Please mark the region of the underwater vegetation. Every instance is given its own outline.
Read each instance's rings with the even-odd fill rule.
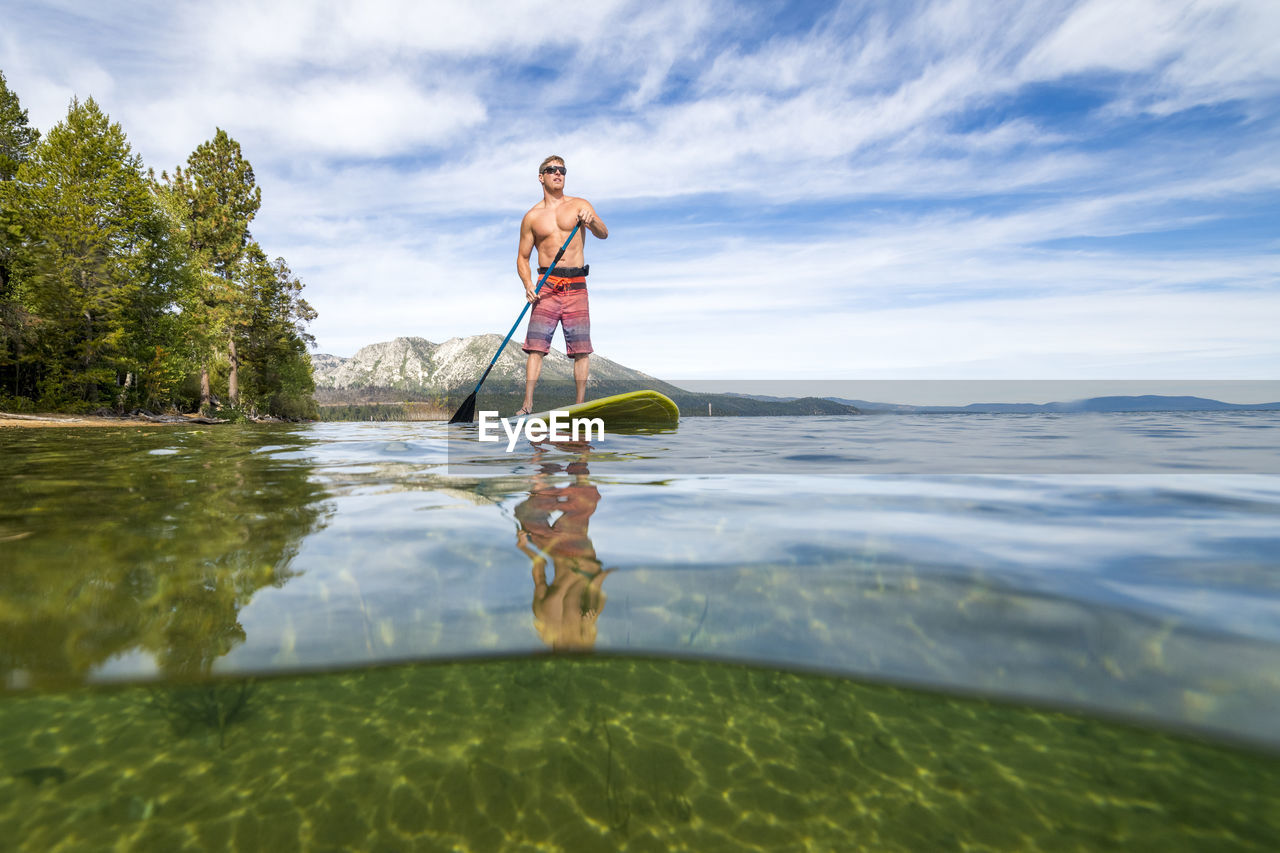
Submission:
[[[446,850],[640,851],[885,850],[1041,850],[1276,851],[1280,849],[1280,761],[1263,745],[1245,748],[1064,712],[736,664],[562,655],[504,660],[410,664],[241,681],[227,679],[9,695],[0,703],[0,804],[0,849],[34,853],[203,850]],[[169,722],[182,737],[154,737]]]
[[[238,679],[227,681],[213,681],[196,685],[186,685],[155,690],[150,693],[149,704],[168,718],[176,735],[184,738],[194,729],[202,727],[217,730],[220,748],[226,748],[226,730],[231,723],[244,718],[252,712],[253,698],[257,693],[258,686],[253,679]]]
[[[607,723],[601,720],[607,748],[606,761],[607,770],[606,777],[606,801],[608,810],[610,829],[615,832],[622,832],[625,836],[631,815],[631,806],[624,789],[620,792],[621,785],[614,780],[614,766],[613,745]]]
[[[62,784],[70,775],[65,769],[55,766],[39,766],[25,769],[14,774],[15,778],[24,779],[35,787],[39,787],[47,781],[51,781],[57,784]]]

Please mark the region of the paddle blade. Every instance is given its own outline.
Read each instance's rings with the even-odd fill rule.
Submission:
[[[473,391],[466,399],[450,419],[448,424],[465,423],[470,423],[474,421],[476,401],[476,392]]]

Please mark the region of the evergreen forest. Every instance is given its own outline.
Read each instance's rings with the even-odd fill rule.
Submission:
[[[317,315],[302,296],[303,284],[281,257],[270,259],[249,228],[261,204],[261,191],[239,144],[220,128],[192,152],[185,164],[156,176],[132,150],[124,132],[92,98],[72,100],[65,118],[43,135],[29,124],[27,112],[0,72],[0,410],[86,412],[200,412],[236,419],[261,416],[295,419],[316,417],[307,325]]]

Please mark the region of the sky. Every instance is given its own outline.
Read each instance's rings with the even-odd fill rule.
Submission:
[[[319,351],[348,357],[363,345],[409,335],[435,340],[508,330],[524,304],[515,261],[519,221],[541,196],[536,167],[550,153],[567,160],[567,192],[589,199],[611,232],[608,241],[588,239],[593,343],[598,354],[663,379],[1267,380],[1280,378],[1280,8],[1276,0],[1018,0],[1011,2],[550,2],[33,2],[0,1],[0,70],[42,132],[64,118],[71,97],[93,97],[123,130],[148,167],[171,170],[221,127],[241,144],[264,195],[251,231],[271,257],[283,256],[306,284]]]

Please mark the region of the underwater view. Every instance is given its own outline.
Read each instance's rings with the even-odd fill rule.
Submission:
[[[1274,412],[1096,416],[935,416],[685,419],[676,431],[610,435],[594,443],[479,445],[473,427],[396,423],[0,430],[0,834],[14,850],[1275,850],[1280,840],[1280,502]]]
[[[584,850],[1167,850],[1272,849],[1280,831],[1280,761],[1085,717],[737,665],[687,661],[547,657],[407,666],[313,676],[11,698],[3,707],[3,753],[15,772],[0,807],[2,832],[29,850]]]

